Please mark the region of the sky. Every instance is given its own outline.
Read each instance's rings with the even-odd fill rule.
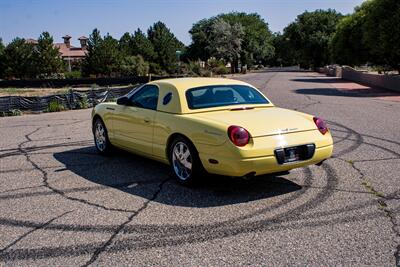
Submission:
[[[268,24],[272,32],[282,31],[285,26],[295,20],[296,16],[306,10],[311,11],[332,8],[343,14],[351,13],[356,5],[360,5],[364,0],[185,0],[63,0],[0,0],[0,36],[6,44],[16,37],[37,39],[41,32],[46,31],[53,35],[56,42],[62,42],[62,36],[67,34],[72,36],[72,45],[79,45],[77,38],[83,35],[88,36],[94,28],[98,28],[103,35],[110,33],[113,37],[119,39],[126,32],[134,32],[138,27],[145,31],[155,22],[160,20],[165,23],[177,37],[181,41],[187,45],[191,42],[189,30],[193,24],[201,19],[232,11],[237,11],[250,13],[257,12]]]

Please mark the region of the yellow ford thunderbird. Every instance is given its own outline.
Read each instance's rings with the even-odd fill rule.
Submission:
[[[285,171],[295,168],[320,163],[332,155],[333,143],[331,135],[324,121],[320,118],[306,114],[274,106],[259,90],[247,83],[231,79],[203,78],[178,78],[153,81],[135,89],[126,95],[119,98],[116,103],[101,103],[94,108],[92,114],[93,130],[95,145],[99,153],[104,154],[109,153],[113,146],[169,164],[173,174],[180,183],[189,184],[198,179],[202,173],[209,173],[235,177],[252,176]]]

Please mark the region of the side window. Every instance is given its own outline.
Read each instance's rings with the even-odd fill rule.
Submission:
[[[130,105],[133,106],[141,108],[156,110],[157,108],[158,97],[159,91],[157,86],[153,85],[145,85],[130,97]]]

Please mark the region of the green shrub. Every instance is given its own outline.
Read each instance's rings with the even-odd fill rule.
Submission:
[[[0,117],[15,116],[20,116],[22,115],[22,111],[18,109],[12,109],[7,112],[3,112],[5,111],[0,112]]]
[[[181,73],[185,75],[194,76],[200,76],[202,70],[199,63],[195,61],[190,61],[190,59],[188,63],[182,63],[181,68],[182,69]]]
[[[106,99],[105,102],[116,102],[117,100],[117,98],[115,97],[111,97],[113,98]]]
[[[80,100],[79,100],[78,104],[78,108],[81,109],[87,109],[89,107],[88,100],[87,96],[85,95],[84,94]]]
[[[159,64],[152,62],[151,61],[149,67],[150,73],[151,73],[157,76],[165,76],[167,75],[166,71],[162,69],[162,68]]]
[[[63,104],[58,102],[57,100],[52,100],[49,104],[47,110],[45,111],[50,112],[57,112],[65,110],[65,108]]]
[[[208,66],[209,70],[211,70],[213,74],[220,75],[228,74],[230,72],[229,68],[226,67],[224,61],[215,59],[210,59],[208,62]]]
[[[13,109],[9,111],[11,112],[10,113],[11,115],[9,116],[21,116],[22,114],[21,110],[17,109]]]
[[[229,74],[230,72],[229,68],[228,68],[224,66],[219,66],[212,69],[212,70],[214,74],[220,75]]]
[[[77,70],[74,71],[66,72],[65,73],[65,78],[68,79],[74,79],[81,78],[82,76],[81,71]]]
[[[212,73],[213,75],[212,71],[205,69],[204,68],[201,72],[201,76],[204,77],[212,77]]]
[[[145,61],[144,60],[142,56],[138,55],[139,56],[130,56],[126,57],[122,60],[121,69],[121,74],[124,76],[144,76],[148,74],[149,70],[149,63]]]

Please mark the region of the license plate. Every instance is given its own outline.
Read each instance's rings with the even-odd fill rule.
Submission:
[[[300,154],[297,148],[289,148],[285,149],[285,161],[287,162],[291,162],[300,160]]]
[[[313,157],[315,150],[315,145],[313,144],[305,144],[307,145],[302,145],[298,146],[283,148],[276,149],[274,153],[278,163],[280,164],[291,163],[293,162],[307,160]]]

